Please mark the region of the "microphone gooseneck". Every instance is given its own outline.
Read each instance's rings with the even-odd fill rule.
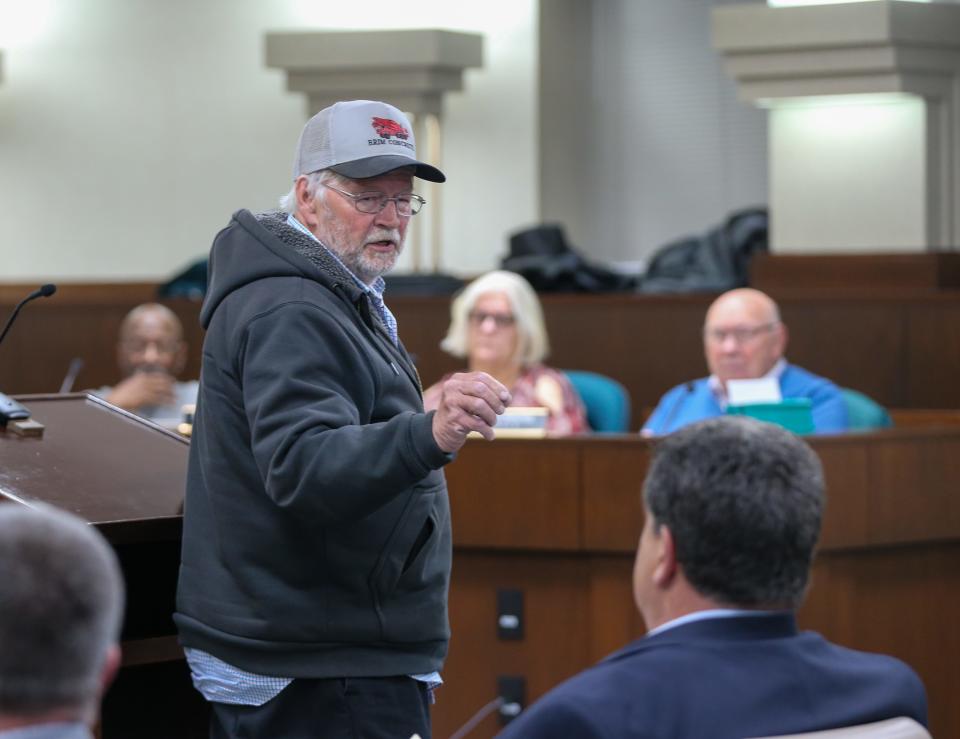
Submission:
[[[57,289],[55,285],[48,283],[33,291],[17,304],[0,335],[0,344],[3,341],[23,306],[30,301],[40,297],[48,297],[54,294]]]
[[[16,400],[0,392],[0,426],[6,427],[9,421],[24,421],[30,417],[30,412]],[[5,338],[22,307],[31,300],[41,297],[48,297],[56,293],[56,286],[52,284],[45,284],[28,295],[17,304],[0,335],[0,343]]]

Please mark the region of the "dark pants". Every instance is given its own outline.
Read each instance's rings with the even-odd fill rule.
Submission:
[[[296,679],[272,700],[261,706],[243,706],[211,703],[210,739],[409,739],[415,733],[424,739],[430,739],[430,725],[428,691],[425,684],[406,676],[375,678]]]

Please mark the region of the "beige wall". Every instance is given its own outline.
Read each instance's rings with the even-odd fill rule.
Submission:
[[[264,33],[269,30],[410,28],[425,27],[480,32],[484,37],[485,67],[466,71],[463,90],[446,97],[442,163],[451,180],[428,207],[442,213],[442,269],[467,276],[497,266],[511,232],[545,220],[564,223],[574,244],[598,261],[640,261],[670,240],[704,232],[735,209],[768,203],[767,113],[740,100],[709,39],[712,8],[735,0],[493,0],[482,9],[444,0],[422,0],[398,14],[393,3],[335,4],[304,0],[166,0],[0,0],[0,265],[0,282],[55,280],[161,280],[207,252],[213,236],[236,208],[268,209],[289,185],[289,158],[307,112],[304,97],[285,90],[285,75],[263,64]],[[891,249],[909,246],[929,224],[898,204],[896,188],[928,188],[937,168],[916,158],[931,125],[904,113],[912,132],[880,161],[866,150],[861,136],[850,147],[838,140],[838,156],[830,172],[807,171],[801,179],[784,180],[776,169],[769,174],[775,242],[789,249],[829,249],[833,237]],[[806,145],[796,113],[774,114],[769,145],[781,156],[803,159]],[[801,197],[823,198],[838,205],[836,219],[809,222],[777,221],[777,205]],[[894,190],[865,194],[847,185],[851,171],[878,168],[899,173]],[[409,253],[399,267],[410,269]]]
[[[779,167],[767,174],[767,112],[741,101],[710,40],[710,12],[729,0],[492,0],[482,11],[446,0],[423,0],[399,14],[392,3],[336,4],[302,0],[167,0],[0,0],[0,48],[3,52],[0,111],[0,281],[163,279],[206,252],[214,235],[236,208],[267,209],[289,184],[289,159],[307,108],[302,95],[286,92],[284,74],[263,64],[264,33],[269,30],[429,27],[478,32],[484,36],[485,67],[464,74],[464,90],[446,97],[442,163],[451,180],[427,208],[442,212],[442,269],[470,275],[497,266],[510,233],[543,220],[563,222],[575,244],[597,261],[639,261],[673,239],[706,231],[738,208],[772,203],[774,241],[780,249],[823,250],[838,242],[899,250],[920,242],[931,225],[899,197],[928,188],[937,168],[921,159],[931,122],[905,108],[899,123],[910,130],[893,145],[879,131],[875,142],[885,156],[875,157],[861,133],[846,143],[837,129],[837,153],[829,172],[802,168],[785,180]],[[781,161],[805,161],[809,128],[794,111],[771,114],[769,145]],[[830,219],[789,221],[780,205],[800,198],[836,204]],[[895,186],[867,191],[849,184],[854,172],[872,171]],[[18,12],[37,26],[30,35],[17,30]]]
[[[163,279],[206,252],[214,236],[236,208],[268,209],[288,186],[292,151],[306,115],[305,99],[286,90],[284,73],[263,66],[263,37],[266,30],[426,27],[481,32],[485,37],[485,67],[465,73],[465,91],[447,97],[443,163],[451,181],[442,196],[444,267],[460,272],[477,272],[496,264],[508,230],[536,220],[535,74],[535,0],[491,1],[482,12],[443,0],[424,0],[402,8],[381,0],[340,4],[291,0],[163,0],[0,0],[0,49],[4,50],[0,97],[0,281]]]
[[[545,219],[564,222],[572,240],[595,260],[629,262],[646,258],[659,247],[681,237],[700,234],[722,222],[731,211],[767,203],[766,113],[738,99],[734,81],[725,73],[710,40],[711,10],[727,0],[543,0],[541,90],[541,203]]]
[[[931,239],[925,206],[928,175],[926,167],[927,125],[925,103],[918,98],[828,107],[787,105],[770,111],[770,202],[776,216],[772,221],[771,246],[777,252],[827,253],[834,251],[923,251]]]

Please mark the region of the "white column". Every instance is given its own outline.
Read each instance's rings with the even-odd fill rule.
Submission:
[[[880,0],[800,7],[726,6],[714,10],[714,41],[745,100],[769,108],[769,156],[771,224],[771,249],[776,252],[834,252],[881,251],[914,252],[949,249],[960,244],[960,146],[960,5]]]

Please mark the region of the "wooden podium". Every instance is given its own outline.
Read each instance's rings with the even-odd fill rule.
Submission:
[[[206,737],[206,705],[190,684],[172,619],[182,525],[181,513],[189,444],[184,438],[87,394],[22,396],[18,398],[44,427],[42,437],[22,437],[0,428],[0,503],[30,504],[40,500],[73,513],[95,525],[110,542],[120,558],[127,591],[127,606],[122,636],[123,666],[104,703],[101,731],[103,739],[130,737]]]

